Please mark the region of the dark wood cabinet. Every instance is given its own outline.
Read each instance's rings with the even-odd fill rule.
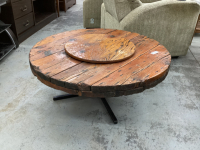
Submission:
[[[31,27],[34,26],[34,22],[33,13],[32,12],[30,13],[29,14],[22,17],[16,20],[15,21],[17,34],[19,35]]]
[[[18,47],[19,45],[19,44],[15,36],[9,27],[12,25],[8,24],[3,23],[0,19],[0,61],[14,49]],[[0,0],[0,14],[1,12],[1,7],[6,4],[6,0]]]
[[[71,7],[76,4],[76,0],[66,0],[66,7],[67,9]]]
[[[76,0],[59,0],[59,4],[60,10],[61,10],[66,12],[67,10],[68,9],[72,7],[72,6],[76,4]]]
[[[55,7],[55,0],[9,0],[6,5],[3,6],[1,11],[0,20],[1,20],[6,23],[12,25],[11,28],[15,34],[20,43],[37,31],[49,23],[57,17],[57,15]]]
[[[20,1],[19,1],[15,3],[12,4],[13,8],[13,14],[15,19],[16,19],[25,15],[33,11],[31,0],[22,0]]]

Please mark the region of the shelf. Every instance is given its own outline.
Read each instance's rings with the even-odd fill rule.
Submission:
[[[53,14],[55,13],[52,12],[35,12],[35,21],[37,25],[39,23]]]
[[[0,33],[1,33],[11,26],[12,25],[6,24],[0,24]]]
[[[0,61],[2,59],[10,52],[15,48],[15,45],[13,44],[8,43],[10,44],[8,44],[0,43]]]
[[[11,29],[14,33],[16,37],[16,38],[20,43],[39,30],[52,21],[57,18],[56,11],[55,0],[7,0],[8,4],[1,7],[1,9],[0,20],[1,20],[7,24],[12,24]],[[30,24],[33,25],[29,28],[25,28],[23,25],[23,21],[25,22],[26,20],[31,18]],[[19,10],[26,5],[27,4],[28,11],[23,12]],[[0,40],[2,43],[2,40],[7,41],[2,38],[4,36],[0,36]],[[22,16],[19,18],[15,18],[16,15]],[[19,19],[23,19],[22,23]],[[3,1],[5,0],[0,0],[0,2]],[[29,14],[33,14],[32,16]],[[3,34],[4,32],[0,33]],[[31,4],[30,6],[28,5]],[[27,19],[25,18],[28,17]]]
[[[0,0],[0,6],[2,6],[6,4],[6,0]]]

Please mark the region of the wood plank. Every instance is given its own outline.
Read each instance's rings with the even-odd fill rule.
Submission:
[[[100,80],[105,77],[114,72],[122,67],[135,59],[136,59],[148,51],[149,51],[149,49],[153,48],[158,45],[158,42],[154,40],[152,42],[152,39],[150,44],[149,40],[151,39],[146,39],[143,43],[143,44],[138,43],[139,46],[136,45],[136,51],[135,55],[131,59],[121,62],[112,64],[108,64],[96,65],[96,67],[90,67],[92,68],[86,67],[88,68],[86,72],[85,69],[86,65],[91,65],[93,64],[85,63],[80,64],[80,68],[79,66],[76,66],[79,71],[79,74],[75,73],[76,76],[73,75],[75,74],[70,74],[68,73],[74,72],[74,68],[71,68],[65,72],[62,72],[62,73],[52,77],[53,79],[57,80],[57,84],[62,85],[66,84],[65,85],[66,88],[70,88],[82,90],[87,91],[87,90],[91,90],[91,85],[92,85]],[[144,48],[144,46],[150,48],[148,49]]]
[[[67,43],[69,41],[73,41],[74,39],[74,37],[88,33],[93,34],[96,30],[89,30],[91,29],[86,30],[82,29],[84,30],[80,30],[80,32],[77,31],[79,30],[71,31],[66,32],[51,36],[47,38],[46,38],[40,42],[37,43],[32,49],[29,55],[30,60],[33,61],[46,57],[55,53],[59,51],[65,50],[64,49],[65,43]],[[99,30],[101,31],[97,30],[99,32],[102,31],[102,34],[116,31],[115,30],[108,29],[110,30],[101,29]]]
[[[54,54],[47,57],[42,58],[32,62],[32,65],[34,65],[34,67],[39,68],[41,70],[48,68],[56,64],[61,62],[65,59],[68,59],[69,56],[67,56],[64,50],[62,51],[60,51]]]
[[[84,63],[80,63],[80,64],[70,68],[58,74],[51,77],[51,82],[57,85],[64,87],[69,87],[69,89],[76,89],[77,85],[69,82],[65,82],[65,80],[70,80],[76,77],[77,76],[81,75],[82,73],[86,72],[91,69],[96,67],[96,64]]]
[[[76,90],[75,90],[64,88],[60,86],[58,86],[50,82],[43,79],[38,76],[37,75],[38,80],[42,81],[41,82],[49,87],[59,90],[69,93],[69,94],[78,95],[79,92]]]
[[[79,35],[90,32],[91,34],[94,33],[100,33],[105,34],[110,32],[114,32],[113,31],[112,29],[97,29],[99,30],[95,29],[78,29],[80,30],[76,30],[68,31],[56,34],[48,37],[42,40],[37,43],[36,44],[31,51],[31,55],[34,55],[35,51],[37,54],[38,49],[37,51],[38,48],[42,48],[48,45],[48,44],[53,42],[53,41],[62,39],[64,37],[73,37],[75,35]],[[35,48],[37,49],[34,49]]]
[[[136,34],[138,33],[132,33],[128,35],[125,37],[125,38],[131,41],[131,43],[132,41],[134,45],[135,43],[135,45],[139,43],[143,43],[141,42],[144,41],[147,39],[150,39],[146,37],[147,36]]]
[[[143,91],[143,89],[141,88],[134,89],[134,92],[133,90],[121,91],[110,92],[98,93],[94,93],[91,91],[81,91],[70,89],[65,88],[52,83],[43,79],[38,76],[37,75],[38,80],[39,80],[44,84],[52,88],[66,92],[70,94],[77,95],[84,97],[100,97],[98,98],[107,97],[117,97],[123,95],[128,95],[138,93]],[[35,74],[34,72],[33,70],[33,74]]]
[[[142,92],[143,91],[144,91],[143,87],[138,87],[140,88],[135,88],[134,90],[130,89],[132,90],[128,90],[124,91],[126,90],[116,91],[118,90],[114,91],[110,91],[104,92],[95,93],[91,91],[79,91],[79,95],[78,93],[79,96],[88,97],[97,97],[101,98],[108,97],[115,97],[130,95]]]
[[[80,63],[81,62],[72,59],[63,61],[65,54],[62,53],[62,50],[61,52],[54,54],[56,55],[51,55],[40,59],[35,61],[31,60],[32,62],[32,66],[36,68],[35,69],[41,78],[48,80],[50,80],[49,77],[63,71],[63,70],[67,69],[68,64],[71,68],[73,66],[71,65],[76,65]],[[123,31],[115,32],[115,30],[108,30],[107,32],[113,31],[114,33],[112,34],[117,35],[124,35],[125,33],[121,32]],[[35,55],[31,56],[29,57],[35,57]],[[53,60],[57,59],[56,60],[56,61]],[[61,59],[63,59],[62,60],[58,60]],[[59,62],[58,64],[56,63]],[[65,62],[67,61],[67,63]],[[40,55],[41,57],[41,54]],[[46,69],[47,68],[49,69]]]
[[[124,90],[129,89],[138,88],[136,87],[143,86],[144,88],[144,89],[152,87],[148,85],[155,82],[159,79],[166,75],[168,71],[170,66],[171,57],[172,56],[168,55],[167,56],[150,66],[144,70],[136,74],[134,74],[131,76],[129,78],[125,83],[124,81],[122,88],[119,88],[117,89],[119,90],[123,88]]]
[[[55,41],[49,44],[48,47],[46,47],[42,49],[38,49],[38,52],[40,52],[34,55],[30,55],[29,57],[31,62],[32,62],[36,60],[41,59],[48,56],[52,55],[60,51],[63,51],[64,49],[64,44],[68,41],[67,37],[66,39],[63,39],[59,41]]]
[[[117,97],[123,95],[128,95],[138,93],[143,91],[143,89],[141,88],[134,89],[134,92],[133,90],[121,91],[110,92],[98,93],[94,93],[91,91],[81,91],[65,88],[52,83],[43,79],[36,75],[38,79],[39,80],[44,84],[52,88],[66,92],[70,94],[77,95],[84,97],[100,97],[98,98],[107,97]],[[35,74],[34,72],[33,70],[33,74]]]
[[[154,63],[163,58],[171,54],[168,53],[170,52],[167,52],[164,46],[160,45],[156,47],[156,48],[149,51],[143,55],[139,57],[133,61],[121,68],[120,69],[120,70],[109,75],[103,79],[99,81],[93,85],[91,90],[94,92],[105,91],[114,91],[119,89],[123,89],[125,85],[123,87],[123,83],[127,81],[130,77],[139,72],[143,71]],[[147,71],[146,73],[148,73]]]
[[[34,68],[36,74],[41,78],[48,81],[51,81],[51,78],[50,77],[54,75],[58,74],[68,69],[77,65],[81,63],[80,61],[70,58],[66,58],[68,59],[64,59],[63,61],[48,68],[44,69],[41,70],[39,66],[39,68],[37,67],[32,66],[32,68]]]
[[[105,38],[119,38],[126,37],[132,33],[127,31],[121,30],[115,30],[106,34],[104,34],[105,36]],[[99,34],[97,33],[92,33],[95,34]]]
[[[167,75],[171,59],[169,52],[164,47],[154,40],[138,34],[119,30],[94,29],[90,30],[71,31],[75,33],[75,34],[67,32],[52,36],[38,43],[30,52],[30,64],[33,74],[37,76],[39,80],[48,86],[67,92],[71,94],[76,94],[80,96],[93,97],[113,97],[141,92],[147,88],[150,88],[161,82]],[[136,52],[131,58],[120,62],[109,64],[95,64],[78,61],[68,56],[64,51],[64,44],[69,41],[72,43],[85,34],[89,34],[90,38],[86,38],[87,39],[85,43],[89,42],[91,50],[98,47],[91,47],[101,36],[101,39],[108,39],[123,38],[128,40],[135,44],[136,48],[135,47]],[[116,46],[116,42],[110,48],[111,49]]]
[[[77,30],[69,31],[53,35],[46,38],[37,43],[31,50],[30,55],[32,56],[38,54],[39,54],[44,51],[48,51],[49,48],[53,46],[57,43],[59,44],[64,42],[62,40],[66,41],[66,38],[71,41],[73,41],[76,36],[78,36],[86,34],[102,34],[109,37],[120,37],[125,36],[132,33],[126,31],[124,32],[120,30],[104,29],[90,29],[84,30],[86,29],[79,29],[81,30]]]

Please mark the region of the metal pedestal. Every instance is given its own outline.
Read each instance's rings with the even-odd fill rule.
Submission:
[[[108,113],[114,124],[117,124],[118,122],[118,121],[110,106],[105,98],[101,98],[102,101]],[[64,94],[66,95],[61,95],[53,97],[53,100],[56,101],[70,98],[75,97],[80,97],[78,95]]]

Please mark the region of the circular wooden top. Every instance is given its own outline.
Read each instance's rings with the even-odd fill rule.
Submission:
[[[79,35],[68,41],[65,45],[65,50],[68,55],[78,60],[93,63],[112,63],[121,61],[125,60],[129,58],[134,54],[135,50],[135,45],[129,40],[124,38],[120,38],[110,37],[105,34],[94,34],[86,33],[88,34]]]
[[[74,31],[64,32],[56,35],[50,36],[36,44],[30,51],[30,64],[33,74],[43,83],[53,88],[72,94],[89,97],[113,97],[132,94],[144,91],[145,89],[153,87],[164,79],[168,72],[171,60],[171,57],[166,48],[154,40],[138,34],[120,30],[102,29],[92,29],[90,30],[83,29]],[[120,62],[108,64],[96,64],[88,63],[74,59],[66,54],[65,49],[65,44],[73,39],[84,34],[101,34],[110,38],[123,38],[132,42],[135,46],[135,54],[130,58]]]

